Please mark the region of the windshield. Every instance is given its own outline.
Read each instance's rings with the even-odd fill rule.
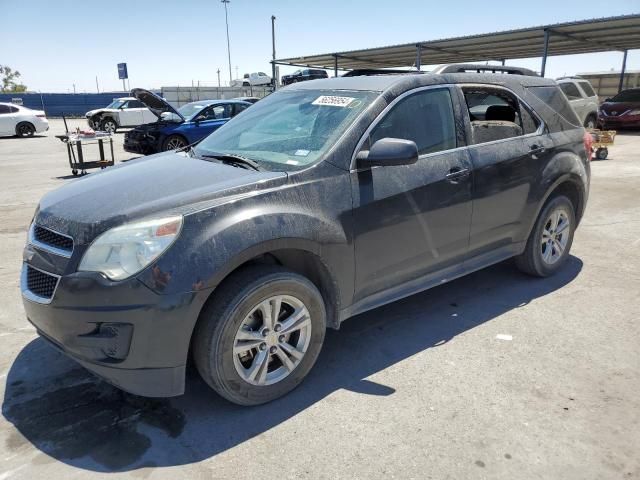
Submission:
[[[104,108],[111,109],[117,109],[121,107],[121,106],[125,104],[126,100],[114,100],[113,102],[106,107]]]
[[[616,95],[612,100],[614,102],[640,102],[640,90],[626,90]]]
[[[195,149],[195,155],[234,154],[250,158],[269,170],[296,170],[312,164],[332,146],[360,113],[379,95],[375,92],[306,90],[280,91],[269,96],[254,105],[203,140]]]
[[[185,119],[187,119],[194,115],[198,113],[204,108],[209,105],[207,105],[199,102],[195,102],[184,105],[177,110]]]

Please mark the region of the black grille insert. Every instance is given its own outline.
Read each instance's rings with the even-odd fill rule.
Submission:
[[[68,237],[39,226],[35,224],[34,229],[34,237],[37,241],[50,246],[70,252],[73,250],[73,240]]]
[[[50,299],[53,295],[58,279],[57,277],[40,271],[29,266],[27,266],[27,289],[39,297]]]

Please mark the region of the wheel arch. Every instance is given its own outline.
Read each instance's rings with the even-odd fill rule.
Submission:
[[[35,125],[31,122],[27,120],[21,120],[23,121],[19,121],[15,126],[15,133],[16,135],[20,135],[18,131],[19,127],[26,124],[31,125],[35,133]]]
[[[212,301],[215,297],[216,289],[232,274],[248,266],[258,264],[272,264],[284,267],[309,279],[318,289],[324,298],[327,315],[327,326],[335,329],[339,328],[339,313],[341,302],[340,290],[337,283],[336,278],[330,267],[321,258],[319,248],[314,242],[304,239],[295,239],[290,238],[267,241],[247,249],[230,259],[223,268],[217,271],[212,281],[215,286],[207,302]]]

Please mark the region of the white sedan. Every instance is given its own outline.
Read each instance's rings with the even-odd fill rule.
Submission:
[[[9,103],[0,103],[0,136],[12,136],[29,137],[37,133],[46,132],[49,128],[49,124],[44,111],[38,110],[33,110],[22,106]]]

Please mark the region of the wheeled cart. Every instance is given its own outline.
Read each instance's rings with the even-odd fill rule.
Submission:
[[[595,154],[595,158],[599,160],[605,160],[608,156],[608,146],[613,144],[617,132],[614,130],[608,130],[588,129],[588,131],[591,135],[593,140],[592,149]]]
[[[73,175],[86,174],[86,170],[98,168],[103,168],[114,165],[113,138],[108,134],[100,134],[103,132],[99,132],[93,135],[86,135],[75,133],[69,133],[57,136],[62,142],[66,143],[69,163]],[[85,161],[85,148],[90,145],[98,145],[99,155],[99,160],[89,161]],[[107,144],[110,152],[110,159],[105,158],[105,144]]]

